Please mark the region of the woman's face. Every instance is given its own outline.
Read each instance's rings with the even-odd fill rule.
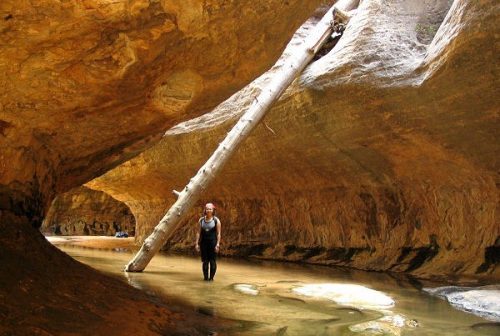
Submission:
[[[213,214],[214,209],[213,206],[207,205],[205,208],[205,214],[209,217],[211,217]]]

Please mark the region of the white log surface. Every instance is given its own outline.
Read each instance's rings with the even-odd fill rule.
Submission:
[[[356,7],[359,0],[340,0],[323,17],[303,43],[303,48],[285,63],[273,79],[254,100],[247,112],[245,112],[208,160],[180,193],[176,192],[177,200],[155,228],[153,232],[144,242],[140,250],[132,260],[125,266],[125,271],[132,272],[142,272],[153,257],[178,228],[182,220],[199,198],[200,194],[206,189],[235,152],[238,147],[258,124],[272,105],[309,63],[317,52],[332,33],[334,11],[339,10],[344,13]],[[343,13],[340,19],[345,20]]]

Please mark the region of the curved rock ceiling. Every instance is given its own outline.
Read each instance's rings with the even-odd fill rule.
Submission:
[[[304,21],[321,1],[204,1],[122,0],[110,2],[106,0],[64,1],[50,0],[39,2],[4,0],[0,6],[0,85],[0,191],[3,210],[22,216],[21,211],[35,225],[39,225],[44,211],[56,193],[66,191],[87,181],[137,154],[159,139],[165,130],[179,122],[199,115],[215,106],[267,69],[278,56],[296,27]],[[23,210],[18,211],[7,203],[14,203]]]
[[[223,253],[230,255],[252,255],[263,258],[297,260],[375,270],[407,271],[419,276],[462,275],[499,279],[497,268],[500,230],[498,223],[498,172],[499,168],[498,67],[494,47],[498,33],[496,22],[500,7],[495,1],[454,1],[443,23],[439,25],[451,1],[373,1],[362,2],[341,40],[331,52],[308,67],[274,106],[263,123],[244,144],[202,199],[216,201],[223,224]],[[208,114],[177,126],[167,132],[159,144],[88,184],[92,188],[104,191],[127,204],[136,216],[138,240],[142,241],[174,201],[171,191],[182,188],[214,150],[239,115],[261,88],[271,71]],[[172,249],[191,250],[198,208],[168,245]]]

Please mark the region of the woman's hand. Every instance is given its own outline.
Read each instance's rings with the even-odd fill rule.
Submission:
[[[220,246],[219,248],[219,244],[218,243],[215,247],[215,252],[219,252]]]
[[[196,243],[195,248],[196,251],[199,252],[200,252],[200,247],[198,243]]]

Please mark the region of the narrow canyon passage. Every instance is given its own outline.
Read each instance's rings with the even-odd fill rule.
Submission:
[[[500,335],[500,117],[500,78],[498,65],[500,0],[262,0],[244,1],[186,0],[55,0],[33,1],[2,0],[0,11],[0,100],[0,336],[49,335],[274,335]],[[219,174],[162,248],[163,253],[192,254],[202,206],[212,201],[223,224],[221,256],[270,261],[246,263],[222,258],[215,284],[203,283],[198,259],[158,255],[142,275],[121,273],[133,254],[124,250],[109,252],[63,246],[69,256],[47,241],[44,234],[73,235],[114,235],[125,230],[137,246],[144,242],[175,200],[174,190],[181,190],[215,149],[244,111],[248,110],[287,64],[285,60],[295,58],[307,35],[329,6],[349,1],[356,8],[342,14],[350,21],[330,38],[317,57],[294,79]],[[457,282],[466,279],[471,288],[460,288],[427,281]],[[459,310],[485,309],[485,315],[472,315]]]
[[[133,254],[130,250],[121,248],[104,250],[60,244],[68,239],[58,241],[58,247],[74,258],[103,272],[122,279],[135,287],[157,296],[172,298],[184,302],[199,314],[227,319],[234,322],[231,326],[205,332],[215,335],[454,335],[497,335],[500,330],[498,324],[453,308],[445,301],[422,292],[402,277],[398,279],[384,273],[366,272],[345,269],[284,263],[223,259],[219,261],[219,271],[214,282],[202,282],[199,259],[192,257],[160,254],[155,257],[144,273],[129,273],[120,271]],[[342,297],[335,297],[335,286],[341,286]]]

